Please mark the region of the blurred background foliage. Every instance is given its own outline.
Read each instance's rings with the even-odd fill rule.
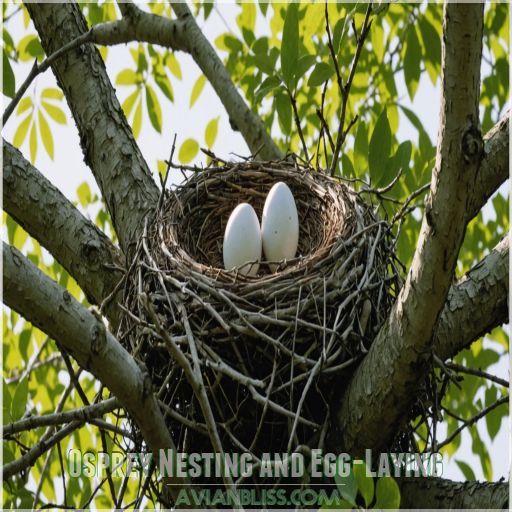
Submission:
[[[355,187],[386,187],[400,171],[401,177],[384,196],[381,214],[391,219],[409,195],[429,182],[435,158],[435,145],[417,114],[403,104],[406,97],[413,100],[424,75],[436,86],[440,87],[442,16],[442,4],[376,3],[371,30],[363,47],[347,102],[347,122],[358,117],[346,138],[335,175],[352,180]],[[239,3],[235,30],[226,29],[212,41],[232,78],[283,152],[303,153],[292,109],[294,101],[309,154],[320,169],[331,166],[332,150],[320,137],[322,125],[316,109],[320,109],[334,137],[337,131],[341,99],[326,33],[325,3],[282,4]],[[3,308],[3,424],[29,416],[82,406],[84,402],[70,383],[69,370],[55,343],[13,311]],[[100,436],[98,426],[86,425],[40,459],[26,475],[4,484],[4,508],[31,508],[37,495],[39,505],[58,502],[75,507],[114,507],[113,495],[119,495],[124,480],[98,481],[95,489],[89,477],[65,478],[67,472],[65,452],[71,447],[94,451],[112,449],[114,437],[108,432]],[[120,102],[137,139],[143,130],[162,133],[162,118],[169,102],[186,102],[193,110],[208,81],[199,73],[188,98],[174,97],[175,84],[193,69],[185,69],[180,54],[148,44],[130,43],[131,62],[115,76]],[[509,11],[507,3],[488,3],[485,9],[484,47],[480,109],[483,134],[507,112],[509,92]],[[36,166],[41,150],[53,159],[56,152],[67,151],[52,134],[55,124],[72,125],[62,92],[56,87],[32,88],[16,108],[14,143]],[[11,98],[25,77],[17,73],[18,64],[45,57],[37,35],[23,4],[3,4],[3,94]],[[507,189],[502,188],[468,227],[457,270],[460,276],[489,252],[509,229]],[[442,404],[451,412],[441,418],[448,436],[464,422],[508,392],[497,384],[467,374],[457,387],[451,384]],[[332,39],[342,78],[346,82],[357,45],[354,29],[361,30],[367,4],[328,3],[328,12]],[[88,307],[83,292],[63,268],[4,212],[4,238],[28,256],[32,262]],[[509,349],[505,330],[499,327],[456,357],[455,362],[484,370],[500,361]],[[201,146],[215,150],[219,132],[219,117],[213,117],[197,128],[197,135],[182,142],[176,155],[182,164],[197,161]],[[101,198],[84,182],[77,188],[75,204],[115,241],[113,229]],[[424,195],[419,195],[412,204],[416,207],[401,226],[397,251],[402,262],[408,267],[414,251],[421,220]],[[38,428],[3,442],[4,464],[21,456],[25,449],[39,441],[46,429]],[[90,26],[120,17],[115,4],[79,2]],[[476,426],[470,428],[472,452],[479,457],[485,479],[493,479],[492,457]],[[460,452],[461,435],[444,447],[442,452],[455,459],[465,478],[474,479],[474,471]],[[494,440],[508,412],[508,406],[495,408],[479,425]],[[93,377],[69,361],[90,403],[103,391]],[[207,3],[192,6],[200,27],[215,11],[222,17],[222,6]],[[175,17],[167,1],[143,6],[155,14]],[[124,503],[136,501],[140,488],[129,484],[124,491]],[[11,18],[22,16],[24,35],[10,32]],[[412,128],[405,139],[398,140],[399,127],[406,119]],[[161,160],[149,163],[161,173],[165,172],[165,163]],[[109,48],[99,48],[109,69]],[[107,420],[122,427],[123,420],[110,414]],[[417,435],[420,448],[424,447],[420,428]],[[180,132],[179,119],[172,130]]]

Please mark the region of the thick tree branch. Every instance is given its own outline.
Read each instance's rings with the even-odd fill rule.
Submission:
[[[55,282],[41,272],[16,249],[3,243],[4,300],[6,304],[57,341],[77,360],[81,367],[89,371],[111,390],[138,425],[145,440],[157,458],[159,449],[175,449],[156,399],[152,392],[150,377],[107,330],[101,320],[82,306]],[[181,480],[171,479],[172,486],[171,493],[178,490]]]
[[[509,291],[509,236],[507,236],[493,249],[494,250],[451,287],[434,335],[434,352],[443,360],[450,359],[474,341],[496,327],[509,321],[508,299]]]
[[[123,267],[123,255],[100,230],[80,213],[77,208],[33,166],[29,163],[17,149],[7,142],[3,140],[4,186],[3,204],[5,211],[56,258],[81,287],[90,303],[98,305],[111,293],[121,277],[119,273],[106,268],[105,263]],[[114,307],[106,311],[110,320],[114,317]]]
[[[63,91],[78,128],[85,160],[92,170],[105,200],[122,248],[125,254],[142,226],[141,221],[157,204],[159,193],[120,106],[98,51],[92,44],[85,44],[78,48],[70,51],[52,63],[52,68]],[[26,6],[36,27],[46,54],[50,55],[88,31],[86,22],[78,6],[74,3],[46,3],[34,4],[27,1]]]
[[[439,136],[436,163],[432,178],[430,195],[426,202],[425,212],[413,261],[404,285],[388,318],[373,343],[369,352],[355,373],[336,413],[336,423],[331,436],[334,443],[340,443],[345,450],[358,455],[367,448],[381,450],[390,443],[399,429],[415,396],[415,392],[428,368],[432,352],[432,334],[446,299],[465,232],[468,205],[482,154],[482,142],[478,128],[478,111],[482,42],[483,4],[459,4],[447,2],[445,6],[443,48],[443,82]]]
[[[150,43],[189,53],[211,84],[224,106],[231,120],[241,133],[252,153],[257,153],[261,159],[275,159],[282,158],[282,154],[267,132],[260,118],[250,109],[233,83],[229,74],[219,57],[197,24],[186,3],[176,2],[170,3],[179,19],[171,20],[143,11],[131,3],[119,3],[124,17],[120,20],[94,27],[94,39],[98,44],[109,45],[138,41]]]
[[[477,215],[489,198],[509,177],[509,122],[510,112],[507,112],[506,116],[497,123],[484,137],[484,155],[477,173],[472,195],[468,205],[468,221]]]
[[[463,482],[457,482],[440,478],[421,478],[402,478],[398,480],[401,494],[400,508],[443,509],[508,509],[509,487],[509,482],[477,482],[473,481]]]

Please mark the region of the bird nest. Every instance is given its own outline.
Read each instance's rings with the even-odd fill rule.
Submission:
[[[322,447],[327,429],[331,401],[340,395],[344,382],[367,351],[397,295],[400,282],[389,223],[378,218],[374,207],[364,202],[349,184],[293,162],[250,162],[224,163],[194,172],[183,184],[163,194],[155,219],[147,224],[129,273],[124,300],[125,313],[121,326],[123,344],[147,366],[165,413],[167,424],[179,451],[188,452],[251,452],[257,461],[263,452],[291,453],[301,445]],[[282,262],[274,274],[263,261],[255,278],[224,270],[222,263],[222,240],[230,212],[241,202],[251,203],[260,219],[266,195],[277,181],[286,182],[295,197],[299,219],[299,245],[296,259]]]

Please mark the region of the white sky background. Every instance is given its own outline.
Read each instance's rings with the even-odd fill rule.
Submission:
[[[137,142],[156,178],[156,161],[168,158],[174,133],[178,134],[177,149],[186,138],[193,137],[204,147],[204,128],[213,117],[220,116],[218,135],[213,150],[221,157],[230,158],[230,153],[248,155],[249,151],[241,135],[230,128],[227,114],[208,82],[193,109],[189,108],[190,92],[201,72],[190,56],[183,53],[176,53],[184,76],[181,82],[171,76],[175,100],[172,105],[155,87],[161,103],[163,115],[163,126],[162,135],[158,134],[150,124],[145,108],[141,134]],[[84,164],[77,131],[67,106],[63,104],[69,120],[65,127],[50,120],[55,146],[55,160],[50,160],[39,140],[36,167],[71,200],[77,202],[76,189],[86,179],[92,191],[100,193],[90,171]],[[397,82],[403,97],[402,103],[413,110],[422,122],[432,141],[436,141],[439,106],[439,89],[433,87],[425,72],[413,102],[411,104],[402,77]],[[478,429],[484,442],[489,448],[493,469],[493,479],[508,478],[510,453],[508,423],[502,423],[502,428],[492,444],[489,440],[484,420],[480,420]],[[235,19],[240,11],[240,7],[229,2],[215,7],[206,23],[200,25],[208,39],[213,42],[217,36],[226,31],[225,21],[231,30],[238,31]],[[107,70],[113,84],[120,70],[134,65],[126,45],[108,48]],[[474,471],[477,478],[483,480],[483,475],[479,458],[471,452],[471,440],[469,434],[464,430],[461,447],[455,457],[468,463]],[[16,43],[27,33],[23,27],[22,14],[18,13],[9,23],[9,30]],[[416,139],[416,131],[402,115],[398,132],[399,140]],[[55,87],[57,83],[49,70],[45,75],[39,77],[26,94],[34,94],[34,88]],[[465,479],[453,459],[445,464],[444,477],[459,480]],[[508,380],[508,357],[502,357],[499,363],[489,368],[490,372]],[[18,87],[30,70],[31,62],[20,64],[13,68]],[[3,136],[11,142],[20,120],[13,115],[4,129]],[[255,33],[261,35],[270,31],[268,25],[262,18],[258,8],[258,18]],[[118,86],[117,93],[121,102],[133,91],[133,87]],[[21,149],[25,157],[29,160],[28,137]],[[170,180],[178,183],[181,179],[181,174],[176,170]],[[438,439],[443,440],[445,428],[438,428]],[[199,154],[196,163],[203,161],[203,155]],[[487,208],[488,215],[493,216],[492,209]],[[81,210],[87,215],[93,213]]]

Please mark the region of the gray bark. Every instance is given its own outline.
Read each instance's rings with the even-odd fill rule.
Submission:
[[[71,51],[52,64],[52,69],[65,95],[78,129],[85,160],[92,170],[106,203],[123,250],[128,255],[130,245],[136,240],[143,219],[156,205],[159,195],[158,189],[152,178],[146,163],[135,141],[106,72],[103,61],[93,44],[85,44],[80,48]],[[86,21],[76,3],[25,3],[38,32],[45,52],[49,55],[87,31]]]
[[[509,482],[477,482],[473,481],[463,482],[457,482],[440,478],[419,478],[401,478],[399,482],[401,494],[400,508],[419,509],[498,509],[507,510],[509,497]]]
[[[101,320],[82,306],[66,291],[39,270],[16,249],[4,243],[3,249],[4,300],[7,305],[54,339],[72,355],[83,368],[90,372],[106,386],[115,395],[137,424],[147,444],[157,456],[159,448],[176,450],[153,392],[149,375],[106,329]],[[171,491],[177,491],[181,481],[175,480]]]
[[[434,342],[434,352],[443,360],[451,358],[470,344],[494,328],[509,321],[508,299],[509,295],[509,236],[507,236],[493,249],[494,250],[451,287],[435,333]]]
[[[468,205],[468,221],[476,216],[490,197],[509,177],[509,120],[510,112],[507,112],[506,116],[502,119],[485,135],[484,142],[484,154],[477,174],[473,192]]]
[[[388,319],[383,326],[366,357],[356,371],[341,401],[341,405],[336,412],[335,426],[331,436],[332,442],[340,443],[344,450],[358,455],[366,449],[382,450],[389,444],[406,418],[406,412],[415,396],[415,391],[428,369],[432,351],[432,334],[446,299],[453,276],[459,250],[464,237],[467,215],[467,205],[473,189],[482,150],[478,127],[478,111],[483,18],[483,4],[446,3],[444,21],[442,100],[436,164],[432,178],[430,195],[426,202],[425,211],[417,246],[407,278]]]
[[[19,151],[7,142],[3,140],[3,170],[4,174],[3,189],[3,206],[6,212],[55,257],[77,282],[84,292],[89,302],[98,305],[112,292],[120,277],[120,273],[106,268],[105,264],[124,266],[122,254],[111,242],[109,238],[90,221],[83,216],[74,205],[34,167],[27,161]],[[115,316],[113,308],[108,316],[111,320]]]

